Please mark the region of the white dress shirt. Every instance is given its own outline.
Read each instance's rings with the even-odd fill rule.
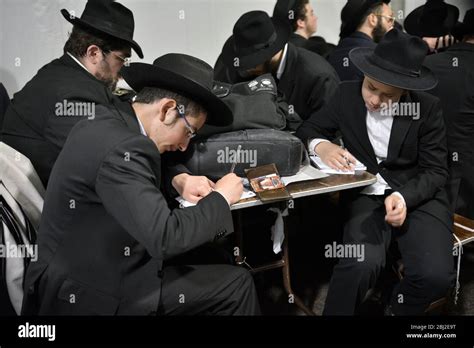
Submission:
[[[278,80],[280,79],[284,71],[285,70],[287,57],[288,43],[286,43],[284,48],[282,58],[280,62],[279,66],[276,73],[276,76]]]

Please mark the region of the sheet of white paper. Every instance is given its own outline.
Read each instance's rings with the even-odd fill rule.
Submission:
[[[186,201],[185,199],[180,196],[176,198],[176,199],[182,208],[189,207],[197,205],[196,204]],[[244,188],[244,190],[240,198],[241,200],[243,199],[250,198],[256,196],[256,194],[252,191],[246,188]]]
[[[312,155],[313,156],[310,156],[311,161],[323,172],[327,174],[343,174],[347,175],[351,174],[355,174],[355,171],[363,171],[367,169],[365,165],[358,160],[357,161],[355,167],[353,171],[346,171],[336,170],[331,168],[324,163],[323,162],[320,157]]]
[[[287,185],[294,182],[298,182],[323,178],[328,176],[328,175],[317,169],[308,164],[309,165],[303,166],[301,167],[298,173],[292,176],[290,176],[282,177],[282,180],[285,185]]]

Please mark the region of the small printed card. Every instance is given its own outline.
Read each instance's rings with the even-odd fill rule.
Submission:
[[[244,170],[249,181],[251,187],[261,201],[264,202],[279,200],[290,199],[291,197],[286,188],[286,187],[279,174],[275,164],[271,164]]]

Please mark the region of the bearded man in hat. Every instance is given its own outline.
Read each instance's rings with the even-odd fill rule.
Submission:
[[[256,77],[270,72],[276,80],[278,90],[284,97],[294,112],[304,119],[308,118],[310,114],[320,109],[329,99],[337,87],[339,81],[336,72],[321,56],[300,47],[296,47],[289,41],[291,29],[287,22],[283,22],[278,18],[270,18],[266,12],[260,11],[252,11],[242,15],[236,23],[233,29],[233,34],[225,43],[221,54],[216,63],[215,70],[215,79],[222,82],[234,83],[251,80]]]
[[[341,196],[345,222],[343,240],[345,249],[355,246],[363,251],[363,257],[357,258],[348,254],[341,258],[334,269],[327,296],[324,315],[353,315],[369,290],[374,286],[378,276],[386,261],[386,252],[393,238],[397,241],[404,266],[404,277],[394,288],[388,312],[399,315],[421,315],[430,303],[445,296],[453,283],[452,227],[453,221],[449,208],[445,185],[448,175],[445,129],[439,99],[422,91],[432,89],[437,82],[433,72],[421,65],[429,49],[421,39],[394,29],[388,32],[376,48],[357,48],[350,52],[351,61],[365,74],[364,80],[342,82],[331,103],[301,126],[296,135],[309,143],[309,149],[334,169],[345,170],[352,169],[358,158],[376,178],[377,182],[363,189],[344,192]],[[342,134],[345,149],[330,142],[338,131]]]
[[[474,101],[472,97],[474,92],[474,8],[466,12],[463,22],[454,27],[453,33],[461,41],[443,52],[428,56],[425,60],[425,64],[434,72],[439,81],[438,85],[429,92],[440,98],[447,130],[448,156],[450,171],[450,176],[447,187],[452,210],[464,216],[474,219]]]
[[[96,110],[98,117],[78,123],[71,132],[54,166],[48,187],[38,238],[38,261],[30,264],[26,276],[23,309],[24,314],[57,315],[118,315],[191,314],[240,315],[259,314],[259,306],[253,281],[248,271],[240,267],[225,265],[195,265],[164,266],[165,261],[201,245],[222,238],[233,231],[230,205],[239,200],[243,190],[242,180],[234,174],[229,174],[217,182],[213,190],[194,207],[178,210],[170,210],[161,191],[161,155],[166,152],[186,149],[190,140],[206,122],[217,126],[230,124],[233,118],[230,109],[212,93],[213,73],[211,66],[196,58],[181,54],[167,54],[155,60],[153,64],[135,63],[124,69],[123,76],[133,89],[138,93],[132,105],[133,114],[99,105]]]
[[[143,54],[139,45],[133,40],[134,20],[132,12],[121,4],[110,0],[89,0],[80,18],[76,17],[63,8],[61,12],[65,19],[74,25],[72,31],[64,47],[63,56],[42,67],[34,77],[15,95],[5,116],[2,132],[2,141],[28,157],[32,163],[44,185],[46,186],[53,165],[72,127],[82,119],[95,117],[95,108],[99,105],[130,108],[112,94],[120,69],[128,61],[131,54],[131,48],[143,59]]]
[[[364,74],[349,60],[349,52],[353,49],[359,47],[367,47],[374,48],[386,33],[393,28],[395,21],[392,11],[388,4],[391,0],[348,0],[341,12],[341,23],[340,41],[330,55],[328,60],[338,74],[341,81],[354,80],[363,80]]]

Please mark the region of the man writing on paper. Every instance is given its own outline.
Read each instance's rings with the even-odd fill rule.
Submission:
[[[448,176],[446,140],[444,124],[438,99],[421,91],[431,89],[437,82],[433,74],[422,65],[428,49],[423,40],[393,29],[382,40],[376,48],[356,48],[349,54],[352,61],[365,75],[363,82],[354,81],[341,83],[340,88],[326,108],[315,114],[302,125],[296,133],[300,138],[310,143],[309,148],[333,169],[351,170],[356,158],[366,165],[368,171],[377,175],[377,183],[360,190],[352,190],[341,196],[345,209],[345,221],[343,243],[349,245],[363,246],[366,255],[362,263],[353,257],[341,258],[333,273],[324,310],[325,315],[353,315],[375,281],[386,261],[386,252],[393,237],[397,241],[405,268],[403,280],[395,287],[387,312],[399,315],[421,315],[430,303],[445,296],[453,281],[452,233],[452,220],[444,187]],[[346,150],[325,140],[333,138],[336,131],[341,131]]]
[[[211,67],[199,59],[181,54],[168,54],[155,60],[154,64],[135,63],[124,69],[122,75],[138,94],[132,105],[133,115],[100,106],[96,110],[99,117],[78,123],[71,132],[53,168],[48,187],[38,238],[38,261],[29,266],[25,282],[24,314],[57,315],[120,315],[189,314],[250,315],[259,313],[259,306],[252,278],[246,269],[225,265],[174,266],[163,268],[163,261],[203,244],[223,237],[234,230],[229,206],[239,200],[243,189],[241,179],[231,173],[217,182],[212,193],[201,199],[195,207],[171,211],[160,190],[161,180],[161,154],[168,151],[185,150],[190,140],[206,121],[214,125],[226,125],[232,122],[232,113],[222,101],[212,93],[213,72]]]

